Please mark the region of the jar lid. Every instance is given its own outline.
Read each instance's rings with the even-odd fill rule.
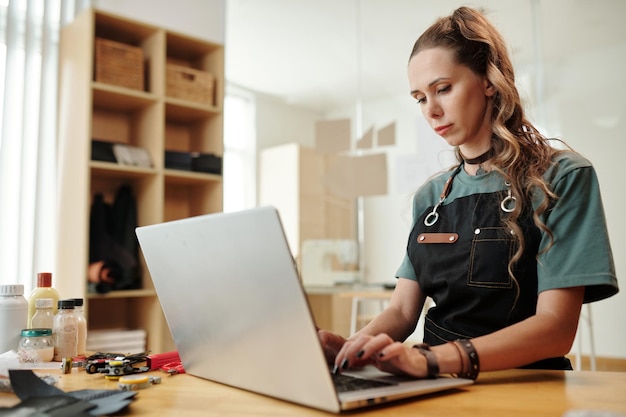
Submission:
[[[40,298],[35,300],[35,307],[38,308],[53,308],[53,304],[54,300],[51,298]]]
[[[74,299],[70,299],[74,301],[75,308],[76,307],[78,307],[83,306],[84,302],[84,299],[82,298],[72,298]]]
[[[48,328],[33,328],[29,329],[22,329],[21,332],[21,336],[24,337],[34,337],[51,336],[52,334],[52,329]]]
[[[70,299],[66,299],[64,300],[59,300],[58,303],[58,308],[61,309],[74,309],[75,307],[74,300]]]
[[[16,296],[23,295],[24,293],[24,285],[20,284],[13,284],[9,285],[0,285],[0,296]]]
[[[52,279],[52,273],[48,272],[41,272],[37,274],[37,287],[51,287]]]

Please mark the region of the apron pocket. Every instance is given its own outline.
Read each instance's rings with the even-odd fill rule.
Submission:
[[[498,227],[475,228],[471,249],[469,262],[467,282],[469,286],[488,288],[512,288],[512,280],[508,273],[508,263],[514,253],[515,241],[511,235],[507,228]]]

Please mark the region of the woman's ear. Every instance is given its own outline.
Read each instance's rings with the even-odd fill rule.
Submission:
[[[496,91],[494,86],[486,77],[484,80],[484,90],[485,96],[490,97],[494,95]]]

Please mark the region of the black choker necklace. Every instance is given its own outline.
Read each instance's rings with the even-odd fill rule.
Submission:
[[[463,157],[464,163],[472,165],[481,164],[494,156],[495,152],[492,147],[489,150],[479,156],[475,158],[469,159],[467,159]]]

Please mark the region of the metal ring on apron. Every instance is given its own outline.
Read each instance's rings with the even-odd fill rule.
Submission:
[[[452,182],[455,176],[456,176],[463,166],[462,162],[446,181],[439,199],[438,203],[433,207],[433,211],[426,216],[424,220],[424,224],[428,227],[434,225],[438,221],[439,215],[437,211],[440,206],[444,202],[450,191]]]
[[[510,188],[509,188],[507,197],[504,198],[501,203],[501,207],[502,211],[509,213],[514,211],[516,206],[516,197],[512,196]],[[511,184],[507,181],[506,180],[505,184],[508,188]],[[512,203],[512,208],[511,206]]]
[[[438,206],[437,204],[433,210],[433,211],[426,216],[424,220],[424,224],[427,226],[431,226],[435,224],[437,222],[439,215],[436,210]]]
[[[509,195],[502,200],[501,205],[501,209],[505,212],[509,213],[514,211],[515,210],[515,206],[516,198],[513,196]],[[510,206],[512,202],[512,207],[508,207]]]

